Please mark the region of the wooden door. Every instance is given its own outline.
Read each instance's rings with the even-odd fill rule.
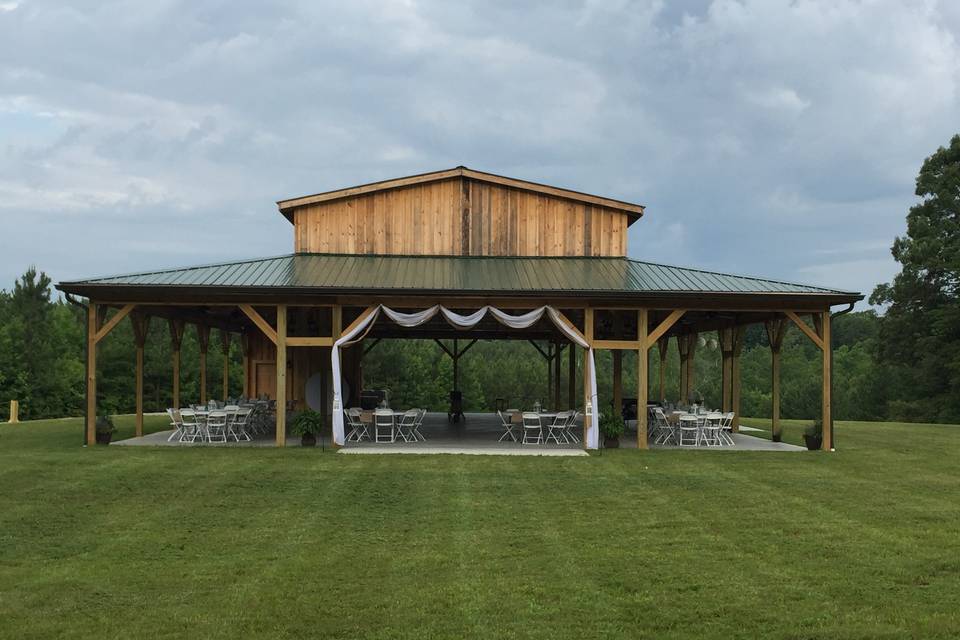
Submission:
[[[256,398],[265,393],[271,400],[276,398],[276,362],[255,362],[255,385],[254,394]]]

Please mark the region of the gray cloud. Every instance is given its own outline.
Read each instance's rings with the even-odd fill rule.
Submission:
[[[642,202],[649,214],[631,230],[630,254],[638,258],[832,285],[866,292],[896,271],[888,250],[912,201],[913,181],[923,159],[956,132],[960,101],[960,10],[951,2],[596,1],[548,3],[353,2],[349,3],[107,2],[71,6],[37,0],[0,2],[0,238],[0,279],[7,283],[33,262],[59,279],[287,252],[292,248],[289,225],[274,209],[280,198],[458,164]]]

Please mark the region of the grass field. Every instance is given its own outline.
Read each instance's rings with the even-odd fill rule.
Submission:
[[[0,425],[0,638],[293,637],[382,638],[522,637],[781,638],[960,637],[960,428],[947,426],[839,423],[837,453],[802,453],[665,451],[609,451],[585,459],[449,456],[347,456],[297,449],[82,448],[79,419]],[[800,427],[787,421],[785,440],[799,442]],[[126,419],[118,438],[133,430]]]

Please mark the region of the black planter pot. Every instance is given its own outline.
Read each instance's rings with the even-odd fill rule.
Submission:
[[[808,449],[812,451],[821,449],[822,443],[822,435],[806,435],[805,433],[804,437],[805,443]]]
[[[112,439],[112,432],[103,432],[97,431],[95,434],[95,440],[96,444],[103,445],[109,445]]]
[[[604,448],[620,448],[620,442],[619,438],[608,438],[604,437]]]
[[[301,436],[301,446],[306,447],[315,447],[317,443],[317,439],[315,434],[306,434]]]

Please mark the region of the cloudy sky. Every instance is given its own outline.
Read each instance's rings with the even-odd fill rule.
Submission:
[[[648,215],[631,229],[629,252],[635,258],[828,285],[867,292],[897,271],[888,249],[912,201],[915,176],[924,158],[960,130],[960,2],[946,1],[609,0],[522,2],[383,1],[243,3],[225,0],[60,2],[0,0],[0,286],[7,288],[32,263],[58,280],[291,252],[291,226],[275,211],[277,199],[458,165],[643,203]]]

